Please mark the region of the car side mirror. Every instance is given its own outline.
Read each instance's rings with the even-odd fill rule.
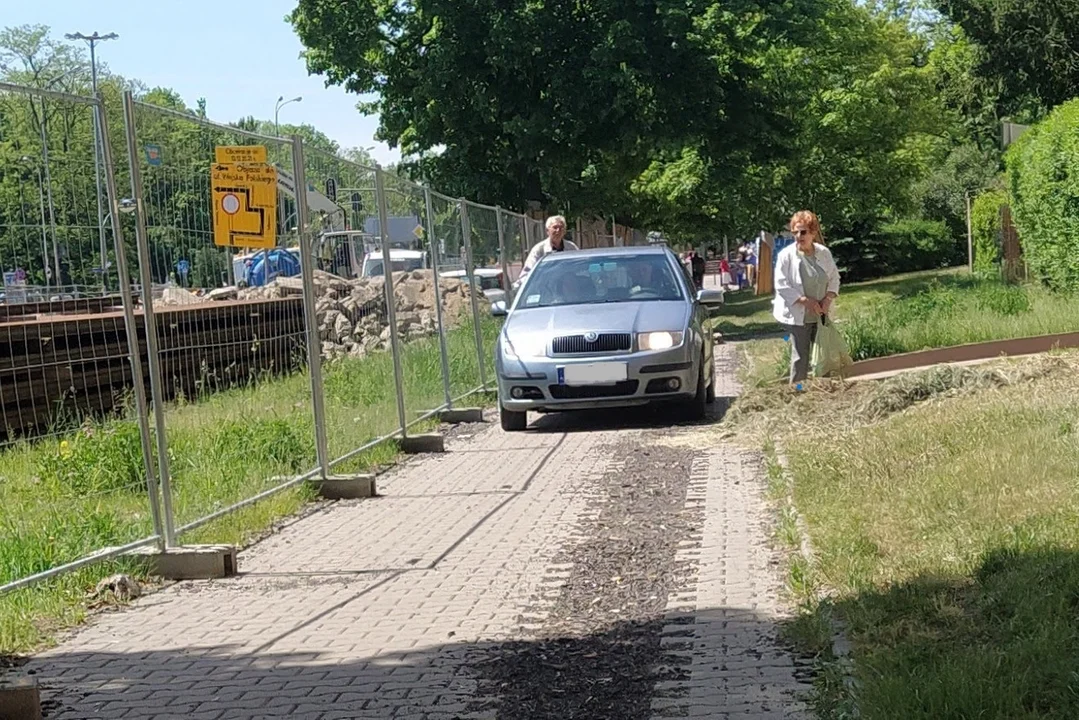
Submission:
[[[504,300],[499,300],[492,303],[491,302],[490,311],[492,317],[504,317],[508,315],[508,310]]]
[[[709,306],[716,306],[724,304],[724,294],[721,290],[709,289],[702,289],[697,292],[697,299],[702,305]]]

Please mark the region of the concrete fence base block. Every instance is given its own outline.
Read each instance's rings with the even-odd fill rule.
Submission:
[[[325,499],[333,500],[361,499],[374,497],[376,493],[376,481],[374,475],[366,474],[357,474],[355,475],[336,475],[321,479],[317,478],[311,482],[316,488],[320,496]]]
[[[190,580],[215,579],[235,576],[238,571],[237,549],[233,546],[215,545],[193,545],[170,548],[162,553],[155,548],[145,549],[138,554],[143,554],[151,561],[151,573],[169,580]]]
[[[43,716],[40,697],[40,691],[36,680],[29,676],[16,673],[0,677],[0,720],[41,720]]]
[[[433,453],[442,453],[445,451],[444,438],[441,434],[436,433],[426,434],[410,435],[404,438],[400,438],[398,441],[400,449],[403,453],[410,454]]]
[[[463,408],[446,409],[439,412],[438,417],[441,422],[449,424],[480,423],[484,421],[482,408],[473,407]]]

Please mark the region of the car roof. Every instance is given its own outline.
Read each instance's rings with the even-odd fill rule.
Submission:
[[[613,257],[628,255],[667,255],[672,252],[665,246],[630,246],[626,247],[596,248],[583,249],[575,251],[548,253],[541,259],[545,262],[558,262],[568,258]]]

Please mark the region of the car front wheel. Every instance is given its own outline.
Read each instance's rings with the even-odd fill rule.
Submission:
[[[706,375],[703,360],[699,367],[696,393],[689,402],[687,409],[687,414],[690,420],[699,421],[705,419],[707,415],[708,392],[708,388],[706,384]]]
[[[500,404],[499,408],[500,422],[503,431],[511,432],[524,431],[527,427],[527,412],[512,411],[508,410]]]

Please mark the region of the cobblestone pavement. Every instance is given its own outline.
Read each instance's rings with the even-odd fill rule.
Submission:
[[[464,427],[449,440],[445,455],[413,458],[380,479],[378,499],[332,503],[241,554],[239,578],[178,584],[95,621],[27,666],[42,680],[47,718],[431,718],[698,718],[803,718],[795,663],[775,642],[775,623],[781,612],[758,457],[717,442],[710,426],[673,426],[648,414],[619,413],[617,423],[606,416],[542,417],[528,433],[507,434],[490,425]],[[734,348],[717,346],[720,396],[733,396]]]

